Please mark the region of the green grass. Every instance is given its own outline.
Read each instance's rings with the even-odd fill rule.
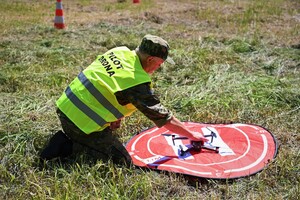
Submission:
[[[296,19],[300,12],[299,2],[278,0],[270,2],[260,0],[232,2],[219,0],[209,1],[184,0],[172,1],[142,0],[140,5],[134,5],[129,1],[120,4],[110,0],[98,2],[93,0],[77,1],[65,0],[63,2],[67,30],[57,30],[53,28],[55,2],[13,1],[5,0],[1,2],[0,47],[0,193],[1,199],[193,199],[298,199],[300,195],[300,122],[300,75],[299,24]],[[232,181],[217,181],[211,180],[191,184],[185,176],[123,167],[100,161],[92,164],[85,154],[73,157],[64,164],[53,162],[46,170],[39,170],[37,164],[38,154],[53,133],[61,128],[55,112],[55,102],[68,84],[81,70],[89,65],[98,55],[115,46],[125,45],[133,49],[137,46],[143,35],[148,33],[160,35],[169,41],[172,49],[171,54],[177,65],[166,64],[153,75],[155,91],[159,94],[162,102],[182,120],[200,122],[231,122],[252,123],[264,126],[272,132],[279,141],[280,147],[277,158],[262,172],[253,176]],[[126,142],[136,133],[154,125],[138,112],[123,121],[122,127],[118,132],[122,141]]]

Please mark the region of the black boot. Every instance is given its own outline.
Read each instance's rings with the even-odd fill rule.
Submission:
[[[59,157],[62,158],[66,157],[72,154],[73,144],[73,143],[62,131],[58,131],[53,135],[45,149],[41,152],[40,157],[40,159],[42,162],[46,160],[51,160],[51,159]]]

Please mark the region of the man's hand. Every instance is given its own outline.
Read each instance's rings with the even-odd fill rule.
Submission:
[[[201,133],[197,132],[192,132],[193,140],[197,141],[201,141],[205,142],[210,141],[208,139],[204,137]]]
[[[191,140],[196,141],[200,141],[207,142],[208,140],[201,134],[203,133],[196,132],[189,130],[189,128],[184,125],[185,124],[179,121],[174,115],[169,122],[168,120],[168,122],[164,127],[170,131],[178,134],[189,138]]]
[[[112,122],[110,124],[110,129],[113,130],[117,130],[115,129],[120,128],[121,124],[121,119],[116,120],[118,121]]]

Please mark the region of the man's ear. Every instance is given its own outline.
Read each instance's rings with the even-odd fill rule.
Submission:
[[[147,62],[151,62],[154,58],[153,56],[148,56],[147,58]]]

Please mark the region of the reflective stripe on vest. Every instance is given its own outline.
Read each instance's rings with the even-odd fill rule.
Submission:
[[[95,112],[82,102],[72,91],[69,86],[68,86],[66,90],[65,91],[66,95],[74,105],[80,109],[83,112],[96,123],[100,126],[102,126],[106,124],[107,122]]]
[[[81,82],[87,89],[97,100],[100,104],[101,104],[108,110],[118,119],[122,118],[124,115],[117,110],[101,93],[97,90],[93,84],[89,81],[85,75],[81,72],[78,77]]]

